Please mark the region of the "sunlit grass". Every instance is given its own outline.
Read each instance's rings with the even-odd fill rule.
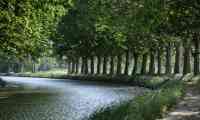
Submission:
[[[41,71],[33,73],[31,72],[19,73],[19,75],[21,75],[33,77],[58,77],[63,76],[67,74],[67,70],[65,69],[54,69],[46,71]]]

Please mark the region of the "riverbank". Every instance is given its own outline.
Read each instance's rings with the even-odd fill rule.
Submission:
[[[193,77],[192,75],[186,75],[179,81],[171,81],[166,84],[158,90],[155,91],[147,94],[143,96],[136,97],[136,98],[128,102],[122,104],[118,106],[114,106],[111,108],[107,108],[103,110],[99,111],[98,111],[90,117],[90,120],[117,120],[115,119],[122,120],[199,120],[200,118],[200,106],[199,102],[200,98],[200,90],[199,88],[200,76]]]
[[[184,86],[183,82],[179,81],[170,81],[161,88],[158,90],[148,93],[143,96],[139,96],[130,101],[123,103],[122,104],[118,106],[114,106],[110,108],[106,108],[99,111],[98,111],[91,116],[89,120],[154,120],[157,118],[161,118],[166,111],[170,109],[173,105],[175,105],[180,98],[184,95]]]
[[[91,81],[107,83],[112,83],[129,85],[134,86],[145,87],[151,89],[157,89],[161,86],[167,81],[165,80],[174,80],[181,79],[181,75],[159,75],[161,76],[153,75],[136,75],[132,76],[122,75],[90,75],[92,74],[84,75],[75,75],[77,74],[66,75],[66,71],[64,70],[56,70],[58,69],[54,70],[41,72],[32,73],[28,72],[24,73],[11,74],[8,76],[25,77],[35,77],[43,78],[62,79],[70,79],[74,80]]]

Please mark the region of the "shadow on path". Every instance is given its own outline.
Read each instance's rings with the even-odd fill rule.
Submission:
[[[186,94],[183,99],[183,100],[180,101],[177,105],[178,106],[175,106],[174,110],[173,110],[170,112],[168,114],[165,118],[161,119],[158,120],[200,120],[200,93],[197,87],[194,87],[194,85],[190,83],[189,82],[186,90]]]

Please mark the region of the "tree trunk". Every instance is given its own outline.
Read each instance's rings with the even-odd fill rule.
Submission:
[[[190,46],[187,40],[185,41],[186,43],[186,45],[184,45],[184,61],[183,70],[183,74],[186,74],[191,73],[191,65],[190,60],[191,62],[190,55],[190,49],[191,51]]]
[[[23,73],[24,71],[24,63],[21,63],[21,68],[20,72]]]
[[[114,56],[111,56],[110,59],[111,59],[110,62],[110,75],[113,75],[114,73]]]
[[[117,58],[118,59],[117,62],[117,75],[121,75],[121,71],[122,67],[121,62],[122,64],[122,59],[121,55],[118,55]]]
[[[171,45],[170,42],[166,48],[166,72],[164,73],[169,74],[173,73],[172,72],[172,68],[171,61],[172,58],[171,53]]]
[[[35,63],[33,61],[32,64],[32,72],[35,73],[36,71],[35,67]]]
[[[150,54],[150,61],[149,70],[149,74],[153,75],[154,73],[155,75],[155,54],[154,56],[155,52],[151,51]]]
[[[138,67],[138,57],[139,59],[138,54],[135,54],[133,55],[134,59],[133,57],[134,61],[134,66],[132,71],[132,75],[135,75],[137,73]]]
[[[76,65],[74,59],[72,61],[72,74],[76,73],[75,72]]]
[[[92,56],[91,59],[91,66],[90,64],[91,70],[91,74],[94,74],[94,58],[96,57]]]
[[[162,59],[161,58],[162,54],[160,50],[159,49],[157,53],[158,67],[158,75],[161,75],[162,73]]]
[[[85,63],[84,61],[85,65],[85,72],[83,73],[88,74],[88,57],[85,57]]]
[[[180,43],[177,44],[175,50],[176,48],[175,62],[174,73],[176,74],[180,73],[180,61],[181,53],[180,55],[181,49]]]
[[[85,67],[85,62],[84,64],[85,60],[84,62],[84,57],[82,57],[81,62],[81,74],[84,74],[85,69],[84,71]]]
[[[78,74],[79,74],[79,58],[76,58],[76,69],[75,73]]]
[[[129,52],[128,50],[126,53],[126,58],[125,69],[124,73],[125,75],[129,75],[129,61],[130,57]]]
[[[195,45],[195,50],[193,54],[194,58],[194,75],[198,75],[200,73],[199,64],[200,64],[199,57],[199,51],[200,53],[199,48],[199,42],[198,35],[196,32],[193,37],[194,47]]]
[[[101,74],[101,57],[99,56],[97,56],[97,74]]]
[[[105,55],[103,58],[103,74],[107,74],[107,57]]]
[[[71,74],[71,61],[68,61],[68,74]]]
[[[143,56],[142,61],[142,65],[141,74],[146,74],[147,72],[147,68],[146,70],[147,64],[148,54],[146,52]]]

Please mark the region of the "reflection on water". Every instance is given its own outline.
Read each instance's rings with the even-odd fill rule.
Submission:
[[[7,81],[10,85],[19,86],[12,89],[0,90],[0,120],[80,120],[89,116],[93,112],[99,108],[111,105],[121,101],[127,100],[131,98],[139,92],[141,88],[132,87],[128,86],[110,85],[94,82],[79,81],[65,80],[53,80],[41,78],[30,78],[8,77],[3,77],[3,79]]]

